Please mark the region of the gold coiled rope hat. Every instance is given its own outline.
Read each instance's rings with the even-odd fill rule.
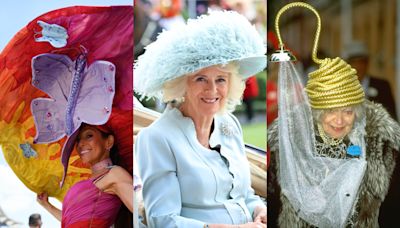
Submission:
[[[281,56],[287,56],[288,51],[284,50],[284,46],[280,35],[279,26],[279,19],[282,13],[293,7],[303,7],[312,11],[317,16],[317,29],[312,54],[312,58],[315,63],[319,64],[319,68],[315,71],[309,73],[309,78],[305,89],[308,95],[310,106],[315,109],[331,109],[355,105],[363,103],[365,96],[364,92],[356,74],[356,70],[339,57],[333,59],[329,58],[321,59],[317,59],[317,50],[319,37],[321,29],[321,20],[317,11],[311,6],[302,2],[294,2],[285,6],[278,12],[275,25],[280,47],[279,51],[271,57],[272,61],[287,61],[290,59]]]
[[[324,59],[317,70],[309,73],[309,79],[306,86],[306,91],[308,95],[311,107],[315,109],[330,109],[344,107],[362,103],[365,97],[364,92],[356,74],[356,70],[354,69],[342,59],[337,57],[338,58],[332,59],[328,58]]]

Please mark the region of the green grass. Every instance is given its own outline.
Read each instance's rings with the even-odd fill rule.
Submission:
[[[250,144],[251,144],[260,148],[266,150],[266,123],[255,123],[257,124],[243,125],[242,124],[244,139],[245,143]]]

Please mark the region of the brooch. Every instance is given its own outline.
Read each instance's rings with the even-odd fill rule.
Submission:
[[[347,157],[352,158],[359,158],[361,154],[361,148],[360,146],[352,145],[347,148]]]
[[[220,125],[220,129],[223,135],[228,136],[232,136],[234,134],[234,130],[232,126],[229,124],[225,122],[222,122]]]

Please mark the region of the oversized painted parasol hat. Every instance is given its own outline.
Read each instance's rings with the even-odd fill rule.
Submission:
[[[133,134],[133,91],[132,87],[133,77],[132,67],[133,57],[133,6],[90,7],[86,6],[75,6],[52,11],[40,16],[33,20],[16,34],[0,54],[0,142],[5,159],[19,179],[30,189],[35,192],[45,192],[61,200],[69,187],[79,180],[87,178],[91,171],[81,162],[73,146],[75,137],[81,124],[102,125],[113,132],[122,166],[132,173],[132,156]],[[62,188],[58,187],[65,175],[66,179]],[[63,164],[59,161],[62,156]]]

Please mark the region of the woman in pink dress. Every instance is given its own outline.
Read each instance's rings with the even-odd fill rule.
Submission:
[[[53,197],[54,192],[38,192],[37,201],[61,222],[63,227],[109,227],[118,223],[122,211],[128,214],[122,223],[132,225],[133,198],[132,157],[133,129],[125,126],[133,126],[132,82],[133,42],[133,5],[123,6],[98,7],[80,6],[63,8],[49,12],[35,19],[14,38],[13,45],[25,51],[17,54],[24,57],[23,62],[30,68],[15,66],[24,70],[22,75],[32,75],[32,78],[24,78],[28,83],[23,86],[27,90],[21,92],[30,106],[36,129],[36,135],[32,144],[56,144],[62,147],[61,160],[64,170],[61,185],[66,180],[68,192],[63,198],[62,211],[49,203],[48,196]],[[91,174],[67,172],[68,166],[72,171],[75,160],[69,162],[71,154],[80,155],[79,166],[83,163],[92,170]],[[120,162],[112,159],[118,155]],[[78,177],[79,181],[69,187]],[[57,172],[49,168],[48,172]]]
[[[78,182],[67,192],[63,202],[62,211],[49,203],[47,193],[38,194],[38,202],[53,215],[62,222],[62,227],[109,227],[114,223],[122,202],[132,213],[133,209],[133,184],[132,177],[126,170],[119,166],[114,165],[110,157],[115,153],[114,141],[115,139],[111,131],[104,125],[98,126],[84,124],[79,128],[79,133],[75,141],[75,147],[83,163],[87,164],[91,167],[92,173],[89,179]]]

